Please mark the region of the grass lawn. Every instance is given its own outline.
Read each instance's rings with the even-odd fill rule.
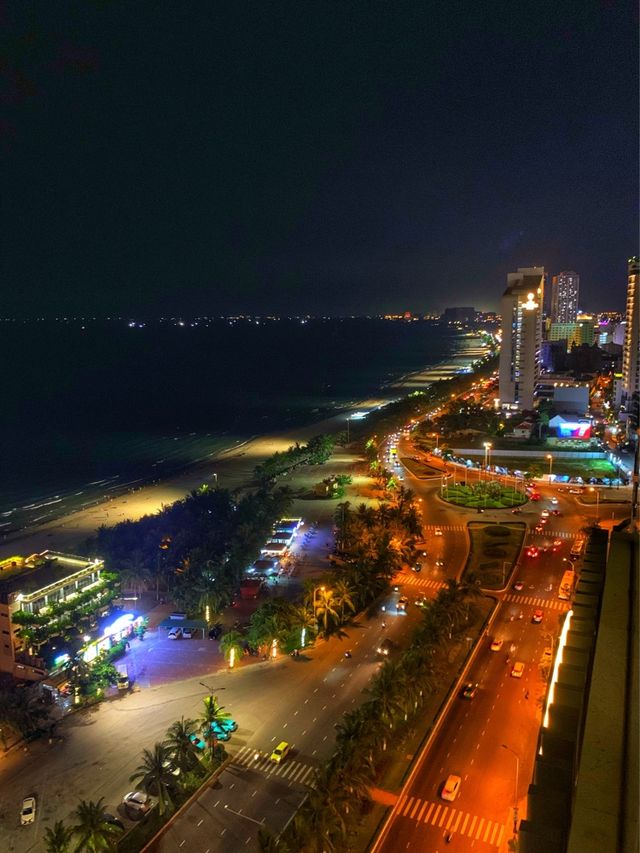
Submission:
[[[615,467],[606,459],[586,459],[576,460],[553,457],[552,473],[558,475],[579,476],[585,479],[592,477],[613,477],[617,476]],[[549,472],[548,461],[543,457],[538,458],[530,457],[502,457],[497,454],[492,454],[491,460],[493,464],[513,470],[528,471],[532,465],[545,474]]]
[[[482,589],[502,589],[508,582],[511,573],[519,557],[526,531],[526,525],[521,522],[495,523],[469,522],[470,552],[463,574],[473,573],[479,577]]]
[[[496,482],[490,484],[458,485],[446,486],[441,495],[442,499],[455,505],[473,508],[499,509],[516,507],[526,503],[527,499],[523,493],[509,486],[502,486]]]

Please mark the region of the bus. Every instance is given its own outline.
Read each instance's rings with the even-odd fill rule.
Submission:
[[[559,588],[558,598],[562,600],[569,600],[572,595],[575,577],[575,574],[573,570],[568,570],[564,572]]]
[[[575,540],[575,541],[571,549],[570,554],[570,559],[575,560],[582,556],[585,546],[585,538],[579,538]]]

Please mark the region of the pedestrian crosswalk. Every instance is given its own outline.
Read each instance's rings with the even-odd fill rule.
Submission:
[[[407,574],[397,575],[395,579],[401,586],[410,585],[417,586],[423,589],[430,589],[437,590],[444,587],[446,584],[440,581],[423,578],[420,575],[411,573],[412,574]]]
[[[535,526],[530,526],[527,531],[529,536],[542,536],[546,538],[571,539],[575,538],[575,533],[567,531],[560,531],[548,529],[544,529],[541,533],[535,533]],[[467,525],[423,525],[423,533],[433,535],[437,529],[444,533],[449,532],[467,532]]]
[[[443,532],[459,532],[468,530],[466,525],[423,525],[423,531],[429,533],[435,533],[436,530],[440,530]]]
[[[557,531],[548,529],[544,529],[541,533],[536,533],[534,528],[529,528],[529,536],[538,536],[546,538],[561,539],[573,539],[575,535],[574,533],[565,531]]]
[[[514,594],[507,594],[504,598],[505,601],[530,606],[535,608],[548,609],[562,611],[566,611],[570,608],[566,601],[554,600],[531,596]]]
[[[233,756],[232,763],[247,767],[263,772],[267,776],[275,776],[281,779],[314,788],[317,770],[315,766],[307,764],[288,758],[280,765],[270,759],[270,754],[250,747],[244,746]]]
[[[404,795],[401,799],[398,806],[398,814],[411,820],[433,826],[452,834],[459,834],[467,837],[477,842],[483,842],[499,848],[502,843],[506,828],[505,824],[487,819],[447,805]]]

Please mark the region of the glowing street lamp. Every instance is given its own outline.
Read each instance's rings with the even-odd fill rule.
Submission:
[[[485,450],[484,459],[484,465],[486,471],[488,468],[488,462],[492,446],[492,442],[484,442],[483,445]]]
[[[313,594],[313,606],[314,616],[315,618],[317,607],[316,597],[318,590],[319,590],[323,592],[325,591],[325,586],[321,586],[319,587],[314,587]]]
[[[303,627],[301,631],[301,648],[304,648],[306,639],[306,627]]]
[[[277,655],[277,639],[274,638],[272,641],[271,650],[271,656],[274,660],[275,659]]]
[[[549,477],[551,477],[552,473],[553,458],[552,454],[547,454],[546,457],[549,462]]]
[[[591,492],[595,492],[596,498],[596,523],[598,523],[599,519],[599,489],[592,487],[590,487],[589,491]]]
[[[235,664],[235,649],[233,646],[230,651],[229,658],[229,669],[233,669],[233,668]]]

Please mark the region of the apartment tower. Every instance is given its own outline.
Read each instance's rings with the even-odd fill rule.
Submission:
[[[578,310],[580,277],[575,271],[564,271],[553,277],[552,281],[551,304],[551,322],[564,324],[576,323]]]
[[[542,313],[545,273],[543,267],[520,268],[507,276],[507,287],[501,300],[502,334],[499,368],[499,395],[501,405],[512,409],[527,410],[533,409],[535,385],[539,370],[542,334]]]

